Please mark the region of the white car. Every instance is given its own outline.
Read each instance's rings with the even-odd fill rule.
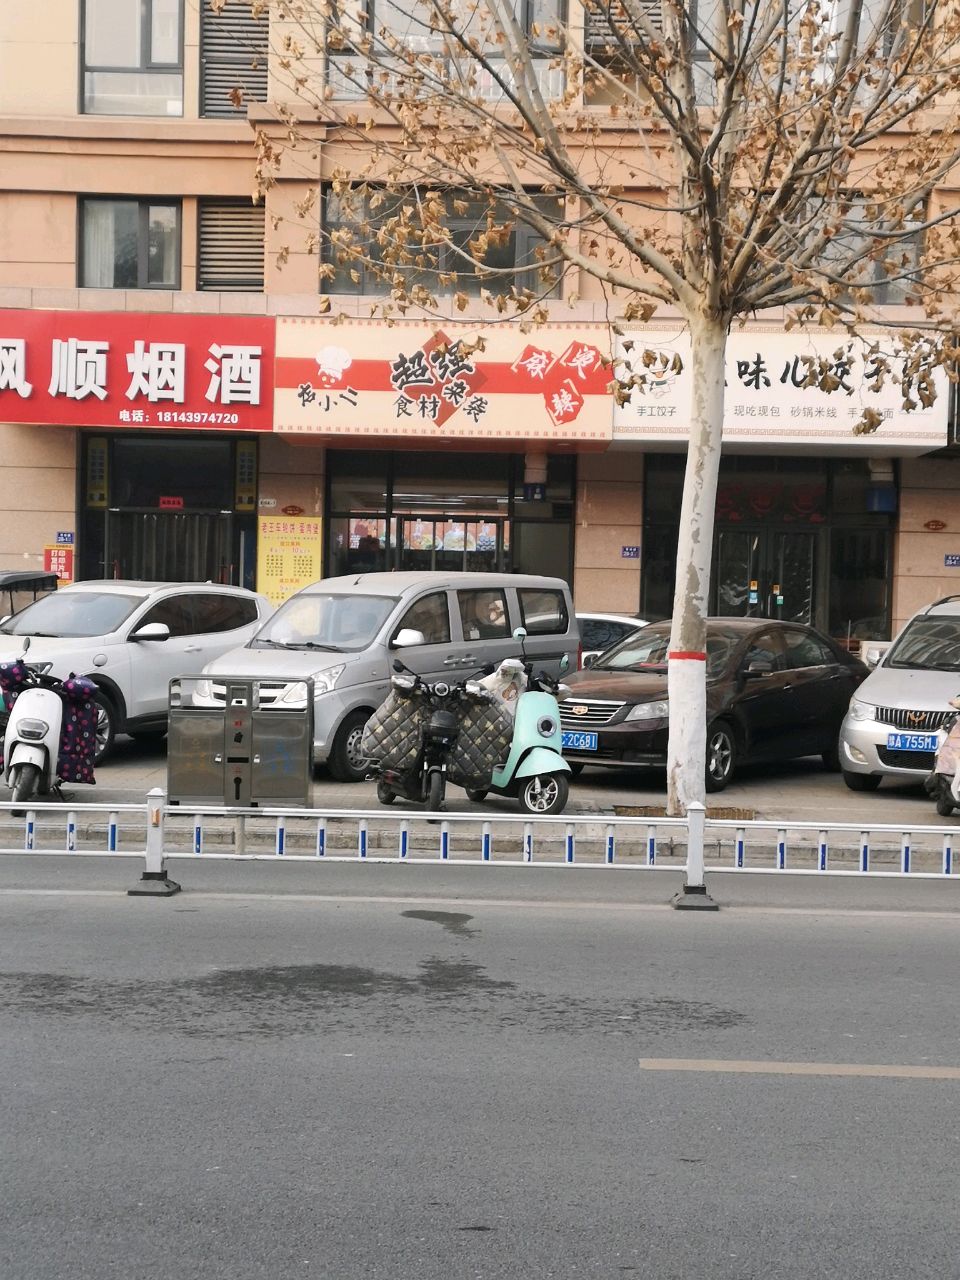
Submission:
[[[161,736],[166,732],[169,682],[174,677],[199,674],[207,662],[248,641],[274,610],[266,598],[243,588],[205,583],[167,583],[109,580],[77,582],[39,600],[0,622],[0,663],[21,657],[25,637],[31,638],[27,661],[62,679],[72,673],[87,675],[98,684],[97,761],[107,754],[117,733],[125,732],[134,737]]]
[[[583,613],[578,612],[576,616],[581,639],[582,650],[581,659],[583,665],[587,665],[587,658],[592,659],[624,638],[633,631],[647,625],[647,620],[636,615],[625,615],[609,613]]]

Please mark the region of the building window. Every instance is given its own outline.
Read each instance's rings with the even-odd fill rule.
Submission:
[[[345,5],[330,26],[327,40],[328,84],[334,98],[359,98],[396,92],[397,83],[390,74],[392,41],[409,51],[431,56],[444,64],[444,69],[455,78],[470,76],[473,93],[490,102],[504,97],[501,85],[474,57],[465,54],[458,74],[452,42],[432,27],[429,12],[399,0],[368,0],[361,11]],[[566,79],[558,61],[566,19],[566,0],[512,0],[514,13],[534,58],[539,89],[548,98],[561,97]],[[498,75],[509,87],[513,80],[513,68],[503,54],[487,6],[476,5],[471,20],[457,21],[457,28],[477,51],[497,66]],[[368,62],[361,50],[372,41],[373,59]],[[397,58],[397,73],[409,74],[409,65]]]
[[[181,116],[183,109],[183,0],[84,0],[82,16],[83,111],[92,114],[158,116]]]
[[[82,200],[80,208],[80,286],[87,288],[175,288],[180,288],[180,202],[158,202],[146,200],[93,198]]]
[[[443,235],[430,234],[400,212],[412,202],[410,193],[365,195],[327,190],[323,204],[323,217],[321,289],[324,293],[387,294],[400,277],[409,292],[419,287],[433,293],[462,293],[477,297],[483,290],[495,296],[525,289],[537,295],[558,296],[560,267],[543,268],[547,254],[542,236],[505,210],[496,209],[495,234],[489,235],[488,204],[451,191],[443,197],[445,209],[442,219]],[[434,198],[424,192],[411,196],[425,206]]]
[[[265,5],[263,12],[255,15],[250,0],[227,0],[217,11],[208,3],[203,3],[200,10],[201,25],[200,48],[201,86],[200,115],[224,118],[246,115],[248,103],[266,101],[269,45],[269,18]]]
[[[198,256],[198,289],[205,290],[261,292],[264,287],[264,247],[265,213],[263,204],[254,205],[248,200],[200,200],[198,208],[199,251]]]

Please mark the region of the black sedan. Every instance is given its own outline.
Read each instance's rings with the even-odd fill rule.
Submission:
[[[839,768],[837,748],[840,726],[853,691],[869,672],[866,666],[828,638],[808,626],[757,618],[714,618],[707,621],[706,664],[708,728],[706,790],[719,791],[729,783],[738,764],[771,761],[821,754],[828,768]],[[662,767],[666,764],[668,729],[667,659],[670,623],[652,624],[604,652],[593,665],[566,678],[571,694],[560,706],[565,755],[576,773],[583,764],[620,767]]]

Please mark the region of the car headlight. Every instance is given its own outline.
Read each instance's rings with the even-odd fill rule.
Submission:
[[[624,721],[651,720],[662,719],[668,717],[669,704],[667,699],[643,703],[633,706],[626,716]]]
[[[872,704],[866,703],[855,698],[851,700],[849,707],[849,714],[852,719],[857,720],[875,720],[877,707]]]
[[[345,669],[345,664],[341,664],[316,672],[313,676],[315,696],[327,693],[333,690],[337,681]],[[303,684],[295,685],[284,697],[284,701],[302,699],[304,695]]]

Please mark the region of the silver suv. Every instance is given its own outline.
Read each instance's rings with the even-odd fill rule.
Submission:
[[[166,732],[169,682],[173,677],[199,674],[204,665],[226,651],[246,642],[274,611],[266,598],[242,588],[206,583],[181,583],[108,580],[78,582],[38,600],[0,623],[0,662],[14,659],[22,654],[24,637],[30,637],[29,661],[62,678],[72,673],[88,675],[98,684],[97,761],[107,754],[117,733],[124,731],[135,737],[161,736]]]
[[[852,698],[840,732],[840,759],[845,783],[854,791],[874,791],[885,777],[918,783],[933,769],[938,730],[957,713],[947,704],[960,693],[960,596],[949,596],[923,609],[911,618]]]

